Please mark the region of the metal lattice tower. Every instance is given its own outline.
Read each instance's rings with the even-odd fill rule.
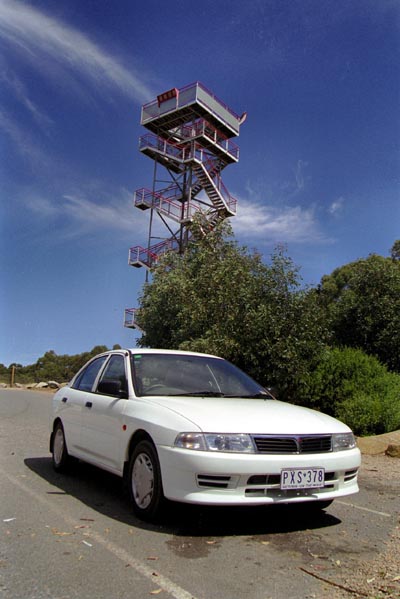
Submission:
[[[150,132],[139,138],[139,150],[154,161],[154,171],[152,187],[139,189],[135,192],[134,203],[137,208],[150,211],[148,239],[147,247],[135,246],[129,249],[129,265],[147,268],[146,276],[162,254],[169,250],[184,253],[191,236],[190,224],[197,213],[201,212],[207,225],[204,235],[221,220],[236,215],[237,201],[230,194],[222,182],[221,173],[226,166],[239,161],[239,148],[231,139],[239,135],[240,125],[244,122],[246,115],[238,116],[200,83],[196,82],[180,89],[173,88],[142,107],[141,124]],[[125,312],[124,326],[140,329],[135,321],[135,308],[127,308]],[[165,236],[155,235],[160,230],[160,224]]]

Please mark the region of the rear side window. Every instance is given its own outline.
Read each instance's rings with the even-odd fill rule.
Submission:
[[[94,383],[100,370],[108,356],[102,356],[92,361],[83,371],[79,376],[73,385],[73,388],[84,391],[91,391]]]

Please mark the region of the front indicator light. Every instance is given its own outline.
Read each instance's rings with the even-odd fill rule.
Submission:
[[[206,450],[205,440],[203,434],[199,433],[180,433],[175,440],[174,446],[181,448],[195,450]]]

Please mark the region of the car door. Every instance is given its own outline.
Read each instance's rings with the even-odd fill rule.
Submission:
[[[84,406],[91,394],[92,389],[96,379],[108,356],[101,356],[91,361],[87,365],[77,376],[70,387],[65,387],[61,396],[61,399],[57,408],[57,415],[61,418],[65,434],[68,451],[73,455],[80,458],[81,448],[81,437],[82,415]]]
[[[93,392],[88,397],[83,407],[80,445],[86,459],[100,466],[119,473],[121,469],[119,448],[122,434],[122,419],[128,396],[128,386],[125,365],[125,356],[121,354],[112,354],[104,368]]]

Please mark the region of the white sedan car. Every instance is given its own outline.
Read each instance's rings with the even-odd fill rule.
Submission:
[[[278,401],[264,388],[232,364],[219,357],[191,352],[144,349],[110,351],[97,356],[86,364],[68,385],[57,392],[53,400],[50,446],[56,471],[62,471],[74,457],[126,478],[134,510],[142,519],[153,519],[159,516],[166,499],[188,503],[212,505],[259,505],[307,502],[309,507],[325,508],[336,498],[358,492],[357,475],[361,459],[353,434],[347,426],[331,417],[315,411]]]

